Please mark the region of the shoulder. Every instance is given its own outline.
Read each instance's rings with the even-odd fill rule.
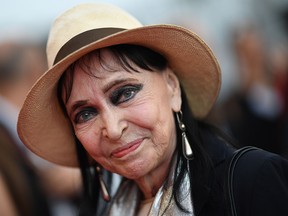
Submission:
[[[253,149],[243,155],[241,160],[239,160],[238,166],[248,165],[248,164],[252,165],[251,167],[247,167],[247,169],[251,168],[251,169],[255,168],[259,168],[266,165],[271,165],[271,164],[276,166],[281,165],[286,166],[288,162],[288,160],[274,153],[269,152],[261,149],[259,148],[251,148]]]
[[[278,155],[259,149],[248,152],[242,156],[235,167],[234,178],[234,191],[235,199],[239,204],[238,208],[243,212],[245,211],[245,215],[280,215],[284,213],[288,216],[288,161]]]
[[[239,175],[244,180],[249,180],[249,182],[241,182],[244,183],[248,183],[252,184],[255,180],[256,181],[260,178],[268,183],[270,181],[275,181],[275,177],[283,178],[281,179],[288,181],[288,160],[276,154],[261,149],[257,149],[248,152],[244,154],[238,162],[235,169],[235,175]]]

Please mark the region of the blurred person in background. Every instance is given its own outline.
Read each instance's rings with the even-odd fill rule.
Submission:
[[[241,146],[255,146],[284,156],[284,147],[281,140],[283,124],[281,122],[284,106],[283,100],[277,89],[275,84],[276,78],[271,55],[271,51],[266,43],[264,35],[254,25],[248,25],[237,28],[232,34],[231,44],[235,54],[236,64],[236,70],[238,71],[239,83],[239,88],[228,97],[225,101],[220,104],[220,108],[215,109],[218,116],[218,120],[222,121],[222,124],[237,142]]]
[[[37,175],[25,152],[25,148],[21,143],[16,132],[16,121],[18,114],[18,110],[22,103],[24,95],[32,83],[27,82],[30,80],[32,81],[36,78],[28,76],[38,76],[32,72],[28,74],[26,70],[35,69],[39,73],[44,67],[43,54],[41,59],[36,60],[35,67],[27,67],[27,64],[31,64],[31,54],[34,54],[32,50],[38,48],[30,47],[12,42],[2,42],[0,46],[0,149],[0,189],[2,193],[0,193],[0,215],[23,215],[27,216],[32,215],[51,215],[50,209],[46,195],[41,186]],[[39,52],[33,57],[38,56]]]
[[[0,181],[0,185],[2,193],[0,193],[0,200],[6,200],[6,202],[0,202],[0,215],[8,215],[7,211],[18,213],[10,215],[70,215],[73,208],[72,200],[77,198],[79,186],[79,178],[78,171],[54,165],[45,161],[28,151],[18,137],[16,130],[17,117],[20,108],[29,89],[47,67],[45,56],[44,46],[40,43],[27,43],[24,41],[2,41],[0,45],[0,149],[0,172],[1,176]],[[9,199],[11,205],[8,205]]]
[[[276,90],[280,96],[283,106],[283,110],[281,114],[280,121],[280,122],[281,128],[280,126],[279,131],[280,136],[279,138],[281,145],[281,153],[283,156],[288,158],[288,60],[287,62],[288,56],[288,47],[285,43],[281,43],[281,45],[277,46],[273,49],[272,56],[272,61],[273,71],[275,75],[275,86]]]

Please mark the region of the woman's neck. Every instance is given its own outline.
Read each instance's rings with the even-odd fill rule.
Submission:
[[[149,199],[155,196],[158,191],[165,181],[171,169],[170,168],[171,162],[173,157],[173,153],[172,155],[169,155],[163,163],[159,165],[159,167],[155,169],[150,173],[138,179],[134,180],[142,192],[143,194],[143,199]]]

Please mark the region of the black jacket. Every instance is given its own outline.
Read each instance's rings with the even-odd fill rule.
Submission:
[[[237,163],[234,175],[234,193],[237,212],[237,216],[288,216],[288,161],[278,155],[262,150],[247,152]],[[192,193],[195,216],[221,216],[230,215],[229,202],[227,198],[227,167],[234,151],[236,151],[219,139],[215,139],[215,136],[208,132],[204,139],[204,147],[212,159],[213,166],[204,179],[198,180],[192,176]],[[201,176],[201,170],[196,170],[192,175],[196,176],[198,171]]]

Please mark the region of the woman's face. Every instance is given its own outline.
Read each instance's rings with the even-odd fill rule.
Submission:
[[[169,68],[163,72],[153,72],[144,70],[136,67],[140,72],[128,72],[115,62],[110,52],[104,49],[101,52],[102,61],[104,61],[106,66],[101,66],[97,57],[93,58],[89,65],[85,70],[90,69],[94,76],[88,75],[83,71],[83,67],[76,67],[71,95],[66,105],[66,109],[75,131],[77,137],[80,141],[91,157],[108,170],[131,179],[136,179],[152,173],[154,171],[159,171],[168,165],[175,150],[176,140],[176,131],[173,116],[173,111],[179,111],[181,103],[180,90],[178,80],[174,74]],[[113,72],[105,70],[106,67],[113,68]]]

